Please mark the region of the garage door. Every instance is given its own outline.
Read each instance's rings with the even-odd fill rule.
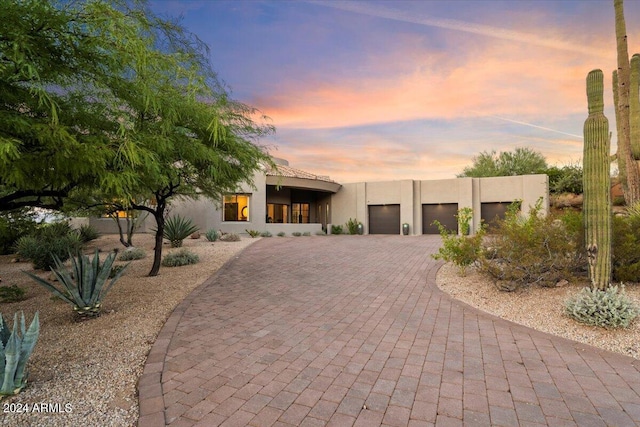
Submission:
[[[439,230],[436,225],[432,225],[433,221],[438,220],[446,229],[458,234],[458,225],[456,217],[458,208],[458,203],[448,203],[446,204],[422,204],[422,234],[439,234]]]
[[[400,234],[400,204],[396,205],[368,205],[369,215],[369,234]]]
[[[497,220],[500,220],[505,218],[506,211],[512,202],[506,201],[508,202],[503,202],[481,203],[481,217],[484,223],[486,224],[491,228],[494,226]]]

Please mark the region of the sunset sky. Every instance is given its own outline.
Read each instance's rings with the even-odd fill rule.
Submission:
[[[480,151],[510,151],[517,147],[529,147],[542,153],[550,164],[559,166],[582,161],[582,127],[587,114],[585,79],[590,69],[601,68],[605,75],[605,109],[613,131],[615,127],[611,90],[611,73],[616,67],[616,52],[613,1],[337,1],[239,1],[152,1],[152,9],[165,16],[182,16],[182,24],[209,45],[213,67],[231,90],[233,98],[260,109],[276,128],[276,134],[261,141],[274,156],[289,159],[291,166],[331,178],[339,182],[452,178],[471,162]],[[624,2],[630,53],[640,52],[640,1]]]

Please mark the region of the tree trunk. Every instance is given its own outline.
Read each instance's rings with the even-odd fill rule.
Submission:
[[[164,216],[164,208],[160,209],[159,207],[154,211],[154,216],[157,225],[155,239],[154,255],[154,259],[153,264],[148,276],[157,276],[160,268],[161,263],[163,240],[163,232],[165,223]]]
[[[623,7],[623,0],[614,0],[615,16],[615,25],[617,48],[617,94],[616,115],[618,134],[618,160],[623,162],[626,176],[626,187],[623,182],[623,187],[625,194],[625,200],[628,205],[632,205],[640,201],[640,174],[637,164],[633,158],[631,151],[630,120],[629,115],[630,81],[630,68],[627,44],[626,26]]]

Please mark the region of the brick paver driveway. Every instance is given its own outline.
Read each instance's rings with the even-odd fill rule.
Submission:
[[[261,239],[220,270],[176,309],[160,334],[150,354],[140,384],[140,426],[246,426],[344,426],[413,425],[532,426],[536,425],[627,426],[640,424],[640,375],[638,361],[534,331],[480,312],[449,298],[435,287],[435,274],[440,264],[429,258],[441,242],[438,237],[368,236],[305,237]]]

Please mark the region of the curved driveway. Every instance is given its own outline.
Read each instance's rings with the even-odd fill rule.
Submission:
[[[276,426],[373,426],[454,425],[533,426],[537,425],[622,426],[640,425],[640,373],[637,360],[538,332],[483,313],[448,297],[435,287],[435,276],[440,264],[429,257],[441,243],[436,236],[315,236],[311,237],[261,239],[230,262],[179,305],[165,325],[151,351],[139,384],[141,426]]]

